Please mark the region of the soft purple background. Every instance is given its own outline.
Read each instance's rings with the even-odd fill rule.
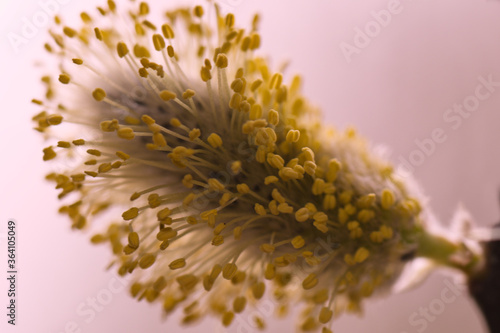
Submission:
[[[256,11],[262,13],[263,53],[272,55],[275,66],[282,60],[291,60],[290,71],[302,73],[305,78],[305,94],[323,109],[326,121],[340,128],[353,124],[371,141],[391,148],[393,162],[398,163],[402,155],[406,160],[417,147],[415,140],[429,139],[434,128],[442,128],[448,140],[436,145],[436,150],[413,172],[431,198],[431,204],[440,219],[447,223],[458,203],[462,201],[481,225],[488,225],[499,219],[497,193],[500,186],[500,153],[498,146],[500,135],[500,91],[494,93],[455,130],[442,119],[445,111],[474,93],[478,77],[491,75],[500,82],[500,2],[484,0],[401,0],[400,12],[348,63],[340,49],[341,42],[352,44],[356,28],[363,29],[374,20],[371,12],[386,9],[391,1],[307,1],[222,0],[224,10],[235,12],[238,24],[245,25]],[[160,306],[137,303],[124,292],[113,294],[112,299],[89,323],[75,311],[90,297],[96,297],[115,282],[113,273],[103,271],[110,257],[104,248],[90,246],[86,236],[70,230],[68,221],[56,213],[57,201],[55,192],[42,178],[49,168],[41,162],[42,139],[31,129],[30,117],[39,109],[30,103],[30,98],[42,95],[42,88],[33,70],[33,63],[47,58],[41,46],[47,37],[43,29],[16,53],[8,42],[7,32],[20,33],[24,17],[30,18],[42,9],[36,0],[11,1],[3,0],[0,5],[1,90],[3,127],[0,133],[1,169],[0,233],[4,232],[8,217],[17,219],[19,238],[18,325],[14,328],[6,326],[5,310],[0,311],[0,330],[10,332],[64,332],[67,323],[74,322],[82,332],[188,332],[213,331],[219,325],[209,318],[201,326],[185,328],[177,327],[178,317],[162,323]],[[440,298],[446,277],[435,275],[414,291],[367,303],[365,317],[344,316],[334,324],[334,332],[419,332],[409,322],[410,315]],[[480,318],[471,300],[464,293],[445,308],[423,331],[428,333],[447,332],[483,332]],[[60,6],[60,14],[68,18],[100,1],[86,0],[88,6],[74,0]],[[278,330],[285,332],[294,330],[293,320],[278,321],[268,320],[270,332]],[[0,274],[0,309],[5,309],[5,273]],[[5,272],[6,253],[2,242],[0,256],[1,272]],[[168,6],[192,1],[157,1]],[[227,332],[237,332],[235,325]]]

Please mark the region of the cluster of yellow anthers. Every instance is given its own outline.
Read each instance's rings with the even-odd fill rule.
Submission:
[[[34,117],[38,131],[48,134],[48,140],[61,140],[44,149],[43,159],[65,161],[67,170],[47,175],[60,191],[59,197],[71,203],[60,207],[60,213],[69,215],[75,228],[101,229],[91,239],[93,243],[110,242],[121,275],[132,274],[131,295],[149,302],[161,301],[167,314],[183,304],[186,324],[210,312],[220,315],[224,325],[230,325],[235,315],[256,304],[267,293],[279,315],[285,315],[288,306],[297,296],[307,305],[301,327],[305,331],[323,327],[323,332],[330,332],[331,319],[344,311],[359,311],[361,301],[395,280],[414,248],[410,230],[419,225],[420,207],[387,163],[371,152],[364,141],[351,129],[344,131],[326,130],[319,122],[319,115],[300,94],[300,77],[295,77],[285,86],[282,74],[272,72],[264,59],[254,55],[260,44],[257,15],[249,31],[237,28],[233,14],[222,15],[216,5],[206,14],[201,6],[167,12],[160,27],[147,19],[151,14],[147,3],[132,3],[133,10],[119,12],[112,0],[106,8],[98,8],[100,20],[81,12],[82,27],[77,29],[66,26],[56,17],[59,33],[52,31],[53,42],[45,45],[47,51],[61,58],[58,88],[47,76],[42,79],[48,86],[45,100],[32,100],[46,110]],[[122,209],[122,218],[103,227],[99,224],[112,218],[113,206]],[[256,327],[264,328],[264,318],[254,317]]]

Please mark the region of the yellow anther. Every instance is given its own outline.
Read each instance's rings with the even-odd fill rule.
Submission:
[[[248,185],[244,183],[240,184],[237,184],[236,188],[237,188],[238,193],[242,194],[246,194],[250,192],[250,189]]]
[[[265,207],[260,204],[256,203],[258,204],[255,204],[254,209],[257,214],[261,216],[265,216],[267,213]]]
[[[331,183],[325,183],[324,192],[326,194],[332,194],[336,192],[336,187]]]
[[[284,162],[283,158],[279,155],[271,153],[268,153],[267,156],[267,162],[273,167],[277,169],[280,169],[284,167]]]
[[[325,183],[323,179],[319,178],[316,178],[313,184],[312,189],[312,193],[315,195],[321,195],[324,191],[325,187]]]
[[[116,156],[122,159],[122,160],[126,160],[130,158],[130,155],[127,154],[121,151],[117,151],[116,154]]]
[[[57,114],[52,114],[54,115],[49,115],[47,118],[47,122],[51,125],[58,125],[62,122],[63,118],[62,116]]]
[[[145,2],[141,2],[139,6],[139,14],[141,15],[145,15],[149,14],[149,5]]]
[[[317,209],[313,203],[308,203],[305,205],[305,209],[306,207],[310,213],[311,214],[313,214],[317,212]]]
[[[226,68],[228,65],[228,59],[226,55],[222,53],[218,54],[216,59],[215,64],[218,68]]]
[[[380,228],[380,231],[385,239],[391,239],[393,236],[394,232],[392,228],[384,225],[383,224]]]
[[[268,115],[268,119],[269,123],[275,126],[277,126],[279,122],[279,114],[276,110],[270,109]]]
[[[242,162],[240,161],[233,161],[230,166],[231,171],[233,175],[236,175],[240,173],[242,169]]]
[[[176,94],[173,92],[166,90],[162,90],[159,95],[161,99],[165,101],[169,101],[176,98]]]
[[[198,5],[197,7],[196,5],[193,11],[194,15],[199,18],[201,18],[203,16],[204,12],[203,7],[202,7]]]
[[[198,220],[194,216],[190,216],[186,218],[186,222],[191,225],[193,225],[198,224]],[[211,215],[210,217],[212,217]],[[209,219],[210,221],[210,218]]]
[[[209,186],[209,188],[213,191],[223,191],[225,188],[225,186],[218,180],[214,178],[209,178],[207,182]]]
[[[124,220],[131,220],[137,217],[139,213],[139,209],[137,207],[133,207],[123,213],[122,216]]]
[[[345,212],[350,216],[355,214],[357,211],[356,207],[351,204],[347,204],[344,208]]]
[[[170,25],[166,24],[165,24],[161,27],[163,35],[163,36],[168,39],[173,39],[175,36],[174,32]]]
[[[100,126],[101,130],[105,132],[113,132],[119,128],[119,126],[118,124],[113,122],[113,121],[108,120],[100,122]]]
[[[164,135],[158,132],[153,134],[153,142],[156,146],[161,147],[166,147],[167,145],[166,139],[165,139]]]
[[[71,38],[75,37],[77,35],[77,31],[75,31],[75,30],[71,28],[66,26],[66,27],[63,28],[63,33],[67,36]]]
[[[336,197],[333,195],[329,194],[325,196],[323,200],[323,209],[326,210],[333,210],[336,206]]]
[[[194,186],[193,182],[193,178],[191,174],[186,174],[183,178],[182,183],[185,187],[189,189],[193,187]]]
[[[98,40],[101,41],[103,40],[103,35],[100,29],[96,27],[97,28],[94,28],[95,35]]]
[[[195,198],[195,194],[194,193],[190,193],[184,198],[183,203],[184,206],[188,206]]]
[[[356,264],[356,262],[351,254],[345,254],[344,259],[344,261],[347,265],[352,266]]]
[[[356,239],[361,238],[363,234],[363,230],[359,227],[357,227],[350,231],[349,236],[352,239]]]
[[[270,263],[269,262],[266,266],[266,268],[264,274],[265,279],[270,280],[274,278],[276,274],[276,270],[274,265]]]
[[[384,189],[382,192],[381,197],[381,204],[382,208],[386,210],[391,209],[395,202],[395,197],[392,191],[388,189]]]
[[[228,311],[224,313],[222,317],[222,324],[226,327],[230,326],[234,318],[234,313],[232,311]]]
[[[199,138],[201,134],[201,133],[200,129],[196,128],[192,129],[189,133],[189,137],[191,141],[193,141]]]
[[[269,211],[270,209],[271,214],[275,215],[279,215],[278,205],[276,201],[274,200],[272,200],[268,205]]]
[[[303,147],[301,156],[302,155],[304,159],[304,161],[310,161],[314,162],[315,160],[314,152],[309,148],[307,147]]]
[[[303,280],[302,285],[305,290],[307,290],[311,289],[317,285],[318,284],[318,280],[316,275],[317,274],[311,273]]]
[[[97,101],[101,101],[105,99],[106,97],[106,93],[103,89],[99,88],[96,88],[92,93],[93,98]]]
[[[188,89],[182,94],[182,98],[184,99],[188,99],[193,97],[194,95],[195,97],[195,91],[190,89]]]
[[[88,154],[99,157],[100,156],[102,155],[101,151],[100,151],[96,149],[88,149],[87,152]]]
[[[271,244],[264,243],[266,244],[260,244],[260,250],[265,253],[269,253],[269,254],[274,252],[276,247]]]
[[[300,131],[296,130],[289,130],[286,136],[286,141],[289,143],[294,143],[299,141],[300,137]]]
[[[279,202],[280,203],[285,203],[286,201],[286,200],[279,191],[278,189],[273,189],[272,194],[273,199]]]
[[[290,214],[293,213],[293,207],[289,205],[286,203],[280,203],[277,208],[279,212],[284,213]]]
[[[175,56],[175,52],[173,46],[169,45],[168,47],[167,45],[167,53],[170,58],[176,57]]]
[[[208,143],[214,148],[218,148],[222,146],[223,142],[221,138],[218,134],[215,133],[211,133],[207,139]]]
[[[269,86],[269,89],[279,89],[281,86],[282,80],[283,78],[281,74],[279,73],[277,73],[272,76]]]
[[[231,83],[231,88],[234,92],[239,93],[244,89],[244,83],[242,79],[238,78]]]
[[[89,14],[85,12],[81,12],[80,15],[80,17],[84,23],[88,23],[92,22],[92,19]]]
[[[229,107],[233,109],[239,109],[242,102],[242,96],[238,93],[234,93],[231,98],[229,102]]]
[[[306,161],[304,164],[303,171],[310,175],[310,176],[314,176],[316,172],[317,166],[314,162],[310,161]],[[298,165],[299,167],[301,166],[299,165]]]
[[[186,263],[185,259],[184,258],[180,258],[173,261],[169,264],[169,268],[172,270],[180,269],[181,268],[185,267]]]
[[[328,182],[332,182],[336,180],[338,173],[341,168],[341,163],[336,159],[332,159],[331,161],[330,159],[328,166],[328,170],[326,176]]]
[[[302,248],[305,244],[305,241],[302,236],[298,235],[299,236],[294,237],[291,242],[292,246],[296,249]]]
[[[211,80],[212,76],[210,71],[211,70],[206,67],[202,67],[200,73],[202,81],[206,82],[210,80]]]
[[[164,49],[166,46],[165,40],[164,39],[161,35],[157,34],[154,34],[152,38],[154,47],[156,51],[160,51]]]
[[[83,64],[83,60],[78,58],[74,58],[73,57],[72,62],[77,65],[81,65]]]
[[[267,185],[275,183],[279,181],[279,179],[275,176],[267,176],[264,180],[265,185]]]
[[[215,234],[213,235],[217,235],[219,234],[226,228],[226,224],[224,223],[219,223],[214,229],[213,233]]]
[[[329,230],[327,225],[325,224],[327,223],[321,222],[315,221],[314,223],[313,221],[313,226],[318,230],[324,233],[327,233],[328,231]]]
[[[113,0],[109,0],[107,1],[108,7],[112,13],[113,12],[116,11],[116,4]]]
[[[225,24],[228,28],[232,28],[234,26],[235,20],[234,14],[230,13],[229,12],[226,16],[225,20]]]
[[[353,230],[359,227],[359,222],[355,221],[351,221],[347,223],[347,226],[348,230]]]
[[[84,171],[84,173],[92,177],[97,177],[98,173],[97,172],[89,171]]]
[[[134,125],[139,125],[141,120],[135,117],[130,116],[126,116],[124,119],[124,120],[127,124]]]
[[[74,174],[76,175],[71,175],[72,180],[75,182],[83,182],[85,179],[85,174]]]
[[[221,235],[217,235],[213,237],[212,240],[211,244],[214,246],[219,246],[223,244],[224,242],[224,237]]]
[[[117,132],[118,137],[128,140],[131,140],[135,138],[135,135],[133,129],[128,127],[122,127],[118,129]]]
[[[70,79],[69,75],[65,74],[60,74],[59,77],[59,81],[64,84],[69,84],[70,80]]]
[[[168,227],[161,229],[156,236],[157,240],[162,241],[168,240],[173,238],[177,236],[177,231],[169,227]]]
[[[359,208],[370,208],[374,203],[376,199],[376,198],[375,194],[371,193],[367,195],[364,195],[357,200],[356,205]]]
[[[151,117],[147,115],[143,115],[142,114],[141,119],[144,123],[148,125],[152,125],[155,124],[155,120]]]
[[[130,232],[128,236],[128,244],[131,248],[136,249],[139,247],[140,243],[139,237],[137,233],[138,232]]]
[[[370,233],[370,239],[375,243],[382,243],[384,239],[382,232],[378,231],[374,231]]]
[[[222,275],[224,279],[230,280],[233,278],[237,271],[237,267],[236,264],[230,263],[229,263],[225,265],[222,271]]]
[[[243,312],[246,306],[247,300],[244,296],[239,296],[238,298],[237,296],[233,302],[233,309],[235,313],[239,313]]]
[[[98,170],[99,173],[105,173],[111,170],[112,168],[111,164],[109,163],[102,163],[104,164],[99,165]]]
[[[319,317],[319,321],[324,324],[328,323],[331,319],[333,314],[333,311],[326,307],[323,307],[320,312]]]
[[[159,221],[162,221],[169,217],[171,213],[171,210],[169,208],[165,208],[157,212],[157,217]]]
[[[219,201],[219,205],[221,206],[225,206],[229,201],[232,197],[232,194],[230,193],[224,193]]]
[[[362,247],[359,247],[354,256],[354,260],[358,263],[362,263],[363,262],[369,257],[370,253],[366,248]]]
[[[250,49],[253,50],[254,50],[260,47],[260,43],[261,39],[259,34],[257,33],[252,33],[251,38]]]
[[[120,58],[122,58],[126,56],[129,52],[129,50],[126,44],[122,42],[119,42],[117,45],[117,52]]]
[[[47,161],[52,159],[56,157],[56,154],[51,146],[48,147],[43,149],[43,154],[44,152],[43,159],[45,161]]]
[[[156,259],[156,256],[153,254],[148,253],[144,255],[143,255],[139,261],[139,263],[138,264],[140,268],[145,269],[146,269],[152,266],[154,263]]]
[[[316,222],[320,222],[320,223],[328,221],[328,217],[325,213],[321,212],[316,212],[315,214],[314,212],[313,218]]]
[[[244,53],[245,52],[249,49],[251,41],[251,38],[247,36],[245,37],[244,37],[241,43],[241,49]]]
[[[307,208],[303,207],[296,211],[295,215],[295,219],[299,222],[303,222],[307,220],[309,217],[309,211]]]
[[[265,292],[265,284],[262,282],[256,282],[251,286],[252,294],[253,295],[255,299],[261,299]]]
[[[371,220],[375,217],[375,214],[373,210],[367,209],[363,209],[357,213],[357,218],[360,222],[365,223]]]

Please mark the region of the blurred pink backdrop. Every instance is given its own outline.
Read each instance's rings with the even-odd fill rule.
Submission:
[[[261,53],[271,55],[274,66],[290,59],[289,73],[302,73],[305,79],[304,93],[324,111],[325,121],[340,128],[353,124],[374,143],[385,145],[391,149],[391,158],[397,165],[402,159],[418,161],[413,173],[431,199],[431,204],[439,219],[447,223],[458,203],[462,202],[481,225],[490,225],[499,219],[498,194],[500,187],[500,86],[469,115],[451,123],[444,118],[448,109],[474,95],[479,77],[500,82],[500,3],[496,1],[474,0],[401,1],[377,0],[363,2],[343,1],[306,1],[220,0],[224,11],[235,13],[238,24],[245,26],[256,11],[262,14],[261,32],[263,39]],[[1,313],[0,332],[74,332],[115,332],[178,332],[221,331],[217,322],[208,318],[199,326],[184,328],[178,326],[179,315],[165,322],[161,320],[161,306],[138,303],[129,297],[113,273],[104,271],[110,257],[107,249],[91,246],[86,235],[71,231],[67,219],[58,215],[56,193],[42,178],[49,168],[42,161],[42,140],[31,128],[30,118],[39,109],[28,102],[43,93],[34,64],[47,58],[42,48],[47,36],[43,27],[15,52],[8,40],[8,32],[20,34],[24,18],[33,18],[49,0],[2,1],[0,5],[1,81],[0,95],[4,125],[0,133],[1,169],[0,232],[4,232],[8,218],[17,219],[19,238],[18,325],[14,328],[6,324],[5,314]],[[334,332],[388,332],[393,333],[484,332],[481,319],[473,303],[464,292],[423,326],[411,326],[410,317],[439,299],[449,277],[434,274],[425,284],[412,291],[369,302],[363,318],[344,316],[333,325]],[[92,0],[82,2],[61,0],[58,13],[63,17],[74,18],[78,12],[103,2]],[[443,130],[444,142],[434,142],[433,152],[426,156],[416,142],[428,142],[436,128]],[[295,331],[294,321],[268,318],[268,331]],[[110,296],[108,303],[90,313],[88,304],[92,298]],[[179,4],[200,3],[191,1],[156,1],[156,8],[163,9]],[[0,308],[4,309],[6,281],[0,278]],[[2,242],[0,256],[1,275],[5,270],[6,254]],[[369,34],[364,40],[356,34],[367,29]],[[346,57],[346,44],[357,51]],[[226,332],[239,332],[236,324]],[[380,13],[389,8],[390,18]]]

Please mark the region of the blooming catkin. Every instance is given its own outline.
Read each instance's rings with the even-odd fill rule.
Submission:
[[[153,22],[148,19],[150,9],[146,2],[134,3],[125,11],[108,0],[108,7],[98,7],[98,16],[82,13],[80,27],[68,27],[59,21],[52,33],[53,41],[45,45],[46,50],[60,59],[60,73],[42,78],[48,89],[44,100],[33,100],[43,111],[33,118],[39,131],[45,134],[50,143],[43,151],[43,160],[54,160],[58,170],[46,177],[55,184],[63,204],[59,211],[71,219],[73,228],[93,230],[92,243],[109,243],[115,257],[113,264],[121,275],[132,275],[130,290],[133,297],[161,304],[167,314],[182,306],[185,316],[182,322],[189,323],[209,313],[219,316],[224,325],[229,326],[236,316],[266,297],[274,302],[278,314],[285,314],[289,304],[298,300],[307,307],[299,327],[303,330],[321,328],[328,333],[333,318],[345,311],[359,311],[363,300],[392,284],[415,249],[412,231],[421,225],[419,203],[388,162],[376,155],[353,128],[342,131],[326,128],[321,122],[321,114],[301,95],[299,75],[287,82],[282,74],[274,71],[258,53],[261,40],[256,15],[249,29],[238,28],[233,14],[222,15],[218,7],[181,9],[167,11],[163,21]],[[264,328],[264,319],[255,316],[255,326]],[[214,11],[215,23],[208,20],[206,11]]]

